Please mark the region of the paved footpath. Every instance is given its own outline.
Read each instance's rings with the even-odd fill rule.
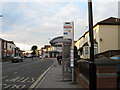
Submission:
[[[40,82],[36,87],[36,89],[41,88],[80,88],[80,86],[76,84],[72,84],[71,78],[71,74],[69,72],[69,74],[65,76],[64,80],[63,82],[62,70],[62,66],[58,64],[56,59],[52,59],[54,60],[54,63],[51,67],[51,68]]]

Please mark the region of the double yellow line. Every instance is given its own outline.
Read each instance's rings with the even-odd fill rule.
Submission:
[[[37,85],[42,79],[45,75],[51,68],[52,67],[49,67],[37,80],[29,87],[30,89],[28,90],[31,90],[37,86]]]

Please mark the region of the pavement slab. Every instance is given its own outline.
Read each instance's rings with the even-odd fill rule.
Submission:
[[[71,73],[67,73],[66,72],[65,77],[63,82],[62,70],[62,66],[58,64],[56,59],[52,59],[54,60],[54,63],[51,68],[40,82],[36,87],[36,89],[41,88],[79,88],[81,87],[77,84],[72,84]]]

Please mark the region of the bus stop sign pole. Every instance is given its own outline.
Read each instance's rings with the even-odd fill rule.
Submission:
[[[72,22],[72,45],[70,53],[70,65],[72,69],[72,83],[74,83],[74,22]]]

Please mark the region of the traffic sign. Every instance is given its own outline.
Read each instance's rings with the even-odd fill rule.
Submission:
[[[63,38],[66,39],[72,39],[72,35],[73,27],[73,23],[71,22],[65,22],[63,26]]]

